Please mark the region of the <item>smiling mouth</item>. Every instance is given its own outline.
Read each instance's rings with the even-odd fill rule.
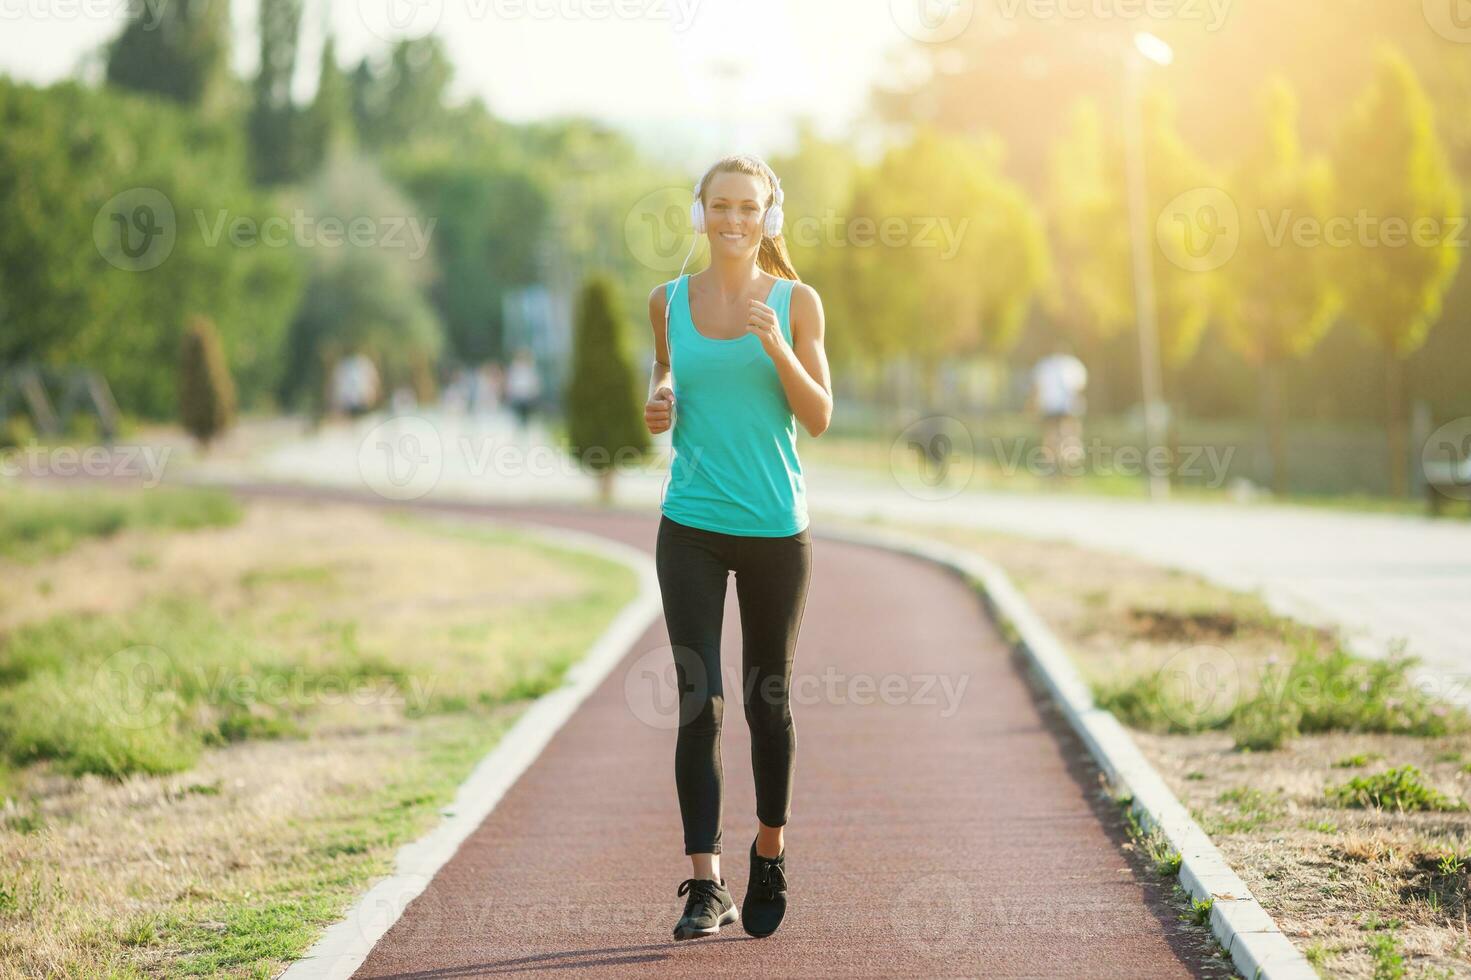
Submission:
[[[743,239],[746,235],[739,233],[723,232],[719,235],[727,240],[736,241]]]

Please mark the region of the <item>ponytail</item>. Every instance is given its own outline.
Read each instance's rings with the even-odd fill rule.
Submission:
[[[801,281],[792,264],[788,254],[783,236],[769,237],[763,235],[758,251],[757,262],[759,268],[779,278]]]

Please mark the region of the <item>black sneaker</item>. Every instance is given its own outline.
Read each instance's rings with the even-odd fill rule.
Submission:
[[[742,924],[747,933],[756,937],[765,937],[775,932],[783,919],[787,904],[787,885],[784,872],[785,849],[775,858],[766,858],[758,855],[754,839],[750,851],[750,880],[741,911]]]
[[[717,934],[721,926],[736,921],[738,914],[733,898],[726,886],[723,878],[718,882],[711,879],[691,878],[682,882],[678,890],[679,895],[688,894],[683,915],[674,928],[673,934],[676,941]]]

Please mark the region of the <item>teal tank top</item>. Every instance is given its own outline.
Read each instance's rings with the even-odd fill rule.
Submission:
[[[791,536],[808,527],[805,482],[796,449],[796,423],[775,365],[754,333],[731,339],[709,338],[695,329],[690,310],[687,275],[666,284],[675,412],[672,434],[673,457],[661,503],[661,513],[678,523],[719,533],[766,537]],[[774,309],[783,336],[791,343],[790,304],[794,280],[778,279],[764,303]]]

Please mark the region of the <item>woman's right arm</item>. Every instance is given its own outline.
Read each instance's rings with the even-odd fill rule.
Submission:
[[[665,332],[665,313],[666,291],[664,283],[653,288],[649,296],[649,312],[653,338],[654,357],[649,384],[649,396],[645,408],[645,421],[651,435],[667,431],[672,423],[672,409],[674,401],[672,386],[670,361]]]

